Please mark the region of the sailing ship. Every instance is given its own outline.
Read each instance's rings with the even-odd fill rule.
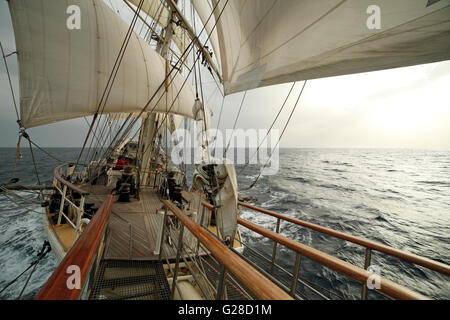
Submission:
[[[20,78],[20,111],[18,117],[21,139],[27,139],[35,147],[40,147],[25,130],[74,118],[92,117],[80,155],[70,163],[63,163],[55,169],[53,185],[36,187],[40,190],[48,189],[42,200],[44,222],[52,250],[60,262],[35,299],[303,299],[300,285],[315,293],[318,298],[330,299],[321,289],[299,278],[303,256],[361,283],[361,298],[366,300],[368,288],[392,299],[428,299],[424,295],[370,272],[372,251],[396,257],[449,276],[450,266],[359,237],[337,231],[254,206],[240,196],[234,164],[225,158],[215,158],[211,151],[211,112],[204,100],[202,77],[212,79],[223,96],[271,85],[394,68],[447,60],[450,56],[450,0],[331,0],[327,1],[225,0],[123,0],[133,15],[127,20],[103,0],[9,0],[9,6],[15,35]],[[364,247],[366,251],[364,266],[356,266],[279,234],[282,220]],[[188,120],[197,123],[199,146],[191,188],[186,181],[186,163],[172,165],[167,138]],[[259,259],[266,265],[258,265],[243,252],[258,254],[243,242],[239,228],[246,228],[273,241],[273,255]],[[239,216],[241,207],[277,218],[275,231],[264,228]],[[282,246],[295,253],[294,270],[284,270],[276,262],[277,249]],[[1,189],[12,194],[19,188],[13,181]],[[281,280],[273,274],[277,268],[286,272],[289,281]]]

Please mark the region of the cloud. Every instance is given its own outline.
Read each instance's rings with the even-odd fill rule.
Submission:
[[[359,74],[321,79],[309,81],[295,113],[281,143],[281,147],[373,147],[450,148],[450,91],[448,87],[450,72],[450,60],[438,63]],[[281,106],[290,88],[291,83],[248,91],[236,128],[245,128],[268,129]],[[83,119],[77,119],[28,130],[42,146],[81,146],[86,133],[87,127]],[[0,62],[0,146],[9,146],[14,147],[17,142],[17,125],[4,65]],[[7,53],[15,51],[15,43],[7,1],[0,1],[0,39]],[[208,105],[214,112],[212,123],[216,126],[220,113],[222,97],[208,72],[203,72],[202,76],[204,83],[204,98],[209,100]],[[243,92],[226,97],[220,123],[220,129],[232,128],[235,123]],[[298,83],[290,99],[275,126],[280,131],[286,122],[302,83]],[[8,60],[15,91],[18,96],[18,70],[15,56],[10,56]],[[121,1],[112,1],[122,14],[129,15]]]

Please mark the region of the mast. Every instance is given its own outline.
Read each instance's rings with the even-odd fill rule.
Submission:
[[[139,145],[141,164],[141,185],[145,186],[147,183],[149,167],[151,156],[154,152],[153,139],[155,138],[158,120],[160,116],[154,113],[150,113],[143,123],[141,130],[141,137]],[[167,26],[159,37],[159,39],[163,39],[163,41],[158,41],[157,49],[156,50],[165,60],[166,67],[165,70],[165,84],[166,106],[167,109],[168,80],[168,73],[169,63],[167,57],[173,35],[173,15],[172,10],[169,10],[169,22]],[[161,132],[167,140],[167,135],[165,130]],[[173,121],[172,115],[168,115],[172,123]]]
[[[172,13],[170,14],[175,14],[182,22],[183,25],[196,46],[201,50],[203,55],[218,77],[220,82],[223,83],[222,77],[216,65],[212,59],[208,50],[204,47],[200,41],[189,23],[182,13],[179,9],[176,2],[173,0],[167,0],[167,4],[170,6]]]

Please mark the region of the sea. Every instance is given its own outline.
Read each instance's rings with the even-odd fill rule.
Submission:
[[[261,176],[253,188],[245,190],[259,175],[260,167],[256,165],[236,165],[237,178],[241,196],[250,199],[254,205],[292,217],[381,243],[450,265],[450,150],[382,149],[279,149],[279,171],[275,174]],[[0,291],[26,269],[36,258],[46,238],[40,205],[12,201],[0,193]],[[372,251],[371,267],[382,276],[434,299],[450,299],[450,277],[381,253]],[[314,288],[329,299],[360,299],[362,284],[302,256],[300,261],[299,286],[300,297],[306,299],[321,299],[310,287]],[[364,267],[365,248],[288,222],[280,222],[280,234],[357,266]],[[0,299],[17,299],[23,290],[22,299],[33,299],[58,265],[55,257],[51,251],[37,266],[27,284],[31,269],[0,294]],[[241,226],[240,230],[244,243],[254,252],[247,257],[259,256],[255,261],[264,261],[261,256],[271,259],[273,242]],[[37,184],[37,180],[29,148],[22,148],[22,157],[17,164],[15,175],[23,185]],[[41,184],[52,184],[53,169],[60,163],[43,152],[33,149]],[[296,255],[287,248],[278,245],[275,272],[276,278],[283,282],[285,271],[292,272]],[[7,184],[11,177],[16,155],[16,148],[0,148],[0,184]],[[240,217],[275,231],[276,218],[241,207]],[[48,148],[48,152],[67,162],[73,162],[81,150],[76,148]],[[368,299],[387,299],[373,290],[368,290]],[[35,200],[37,194],[20,190],[19,194]],[[262,263],[261,268],[269,272],[266,264]]]

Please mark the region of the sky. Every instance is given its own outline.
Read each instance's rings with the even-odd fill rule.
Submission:
[[[300,148],[391,148],[450,149],[450,60],[437,63],[352,75],[326,78],[308,81],[298,106],[281,141],[281,147]],[[244,129],[268,129],[277,113],[292,84],[284,84],[249,91],[243,105],[236,127]],[[76,119],[26,130],[38,144],[44,147],[79,147],[83,143],[88,127],[84,119]],[[15,147],[18,139],[18,127],[3,59],[0,63],[0,147]],[[15,42],[7,2],[0,0],[0,39],[6,54],[15,51]],[[219,129],[232,128],[236,118],[243,93],[226,96],[222,118]],[[217,125],[222,98],[215,89],[215,84],[205,85],[205,99],[207,104],[213,111],[213,127]],[[303,83],[299,82],[275,127],[281,131],[287,119],[296,97]],[[17,60],[14,56],[7,58],[17,102],[19,97]]]

